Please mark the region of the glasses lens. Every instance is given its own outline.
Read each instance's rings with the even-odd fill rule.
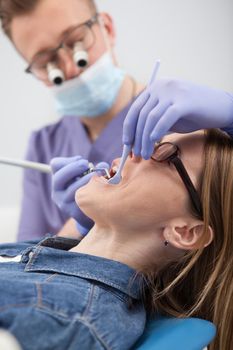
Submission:
[[[58,65],[60,64],[59,59],[58,50],[62,47],[66,48],[67,52],[71,55],[74,47],[77,42],[82,43],[83,50],[88,50],[94,43],[95,37],[93,31],[88,25],[84,24],[76,27],[66,34],[63,41],[63,45],[61,45],[56,49],[52,49],[44,52],[38,55],[30,65],[30,70],[37,78],[42,79],[46,79],[47,75],[47,67],[48,63],[55,63]]]
[[[43,78],[47,76],[47,67],[48,63],[55,62],[57,61],[57,53],[53,50],[51,51],[45,52],[42,54],[37,56],[31,65],[30,70],[33,74],[39,78]]]
[[[171,143],[163,143],[161,144],[156,146],[153,153],[151,158],[157,161],[164,161],[170,158],[173,154],[177,153],[177,146]]]
[[[80,42],[82,42],[83,49],[86,50],[87,50],[93,45],[94,41],[94,35],[92,30],[86,25],[80,25],[67,34],[67,35],[64,39],[64,43],[67,48],[72,49],[74,48],[75,43]]]

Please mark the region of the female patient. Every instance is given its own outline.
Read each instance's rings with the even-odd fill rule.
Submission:
[[[9,329],[19,340],[24,349],[130,349],[144,331],[146,316],[158,313],[176,316],[196,316],[213,321],[219,330],[214,343],[210,346],[210,350],[231,350],[233,341],[232,329],[233,319],[233,274],[232,270],[233,248],[233,141],[222,132],[213,130],[206,133],[200,132],[184,135],[170,134],[155,148],[151,161],[129,157],[124,169],[122,182],[118,185],[109,185],[106,179],[96,176],[76,193],[76,201],[85,214],[95,221],[95,225],[86,237],[80,242],[59,237],[46,239],[38,243],[19,243],[15,245],[2,245],[0,251],[2,257],[0,280],[0,327]],[[115,160],[113,167],[119,163]]]

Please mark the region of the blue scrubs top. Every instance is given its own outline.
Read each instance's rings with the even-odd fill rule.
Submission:
[[[49,163],[52,158],[57,157],[67,157],[79,155],[95,164],[101,161],[105,161],[111,164],[112,160],[120,156],[122,152],[122,132],[124,120],[132,102],[131,102],[107,124],[97,139],[92,143],[88,136],[84,127],[77,117],[64,117],[56,123],[45,127],[32,133],[29,141],[26,159],[32,161],[44,163]],[[27,169],[24,172],[23,189],[23,195],[19,228],[18,233],[18,240],[25,240],[42,237],[49,233],[56,234],[68,219],[53,202],[51,198],[51,175],[42,173],[35,170]]]

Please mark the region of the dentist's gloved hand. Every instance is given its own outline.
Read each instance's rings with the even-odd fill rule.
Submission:
[[[83,235],[87,234],[94,224],[92,220],[83,213],[78,206],[75,201],[75,194],[76,190],[88,183],[92,176],[96,175],[96,171],[83,176],[82,177],[83,173],[89,169],[89,164],[88,160],[84,159],[80,156],[73,157],[65,157],[53,158],[50,163],[53,172],[52,181],[52,198],[53,200],[63,213],[75,219],[77,223],[77,227],[80,233]],[[100,162],[94,167],[99,168],[109,168],[108,164],[104,162]]]
[[[170,131],[181,133],[186,133],[201,129],[210,128],[221,128],[228,133],[233,135],[233,96],[223,91],[195,84],[187,81],[162,79],[156,81],[147,87],[139,96],[132,105],[125,119],[123,129],[123,143],[127,145],[133,145],[133,153],[137,156],[141,156],[145,159],[149,159],[153,151],[154,143],[158,141]]]

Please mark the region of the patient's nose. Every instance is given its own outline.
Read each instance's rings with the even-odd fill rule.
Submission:
[[[111,169],[115,167],[118,168],[120,163],[121,158],[117,158],[113,160],[111,165]]]

